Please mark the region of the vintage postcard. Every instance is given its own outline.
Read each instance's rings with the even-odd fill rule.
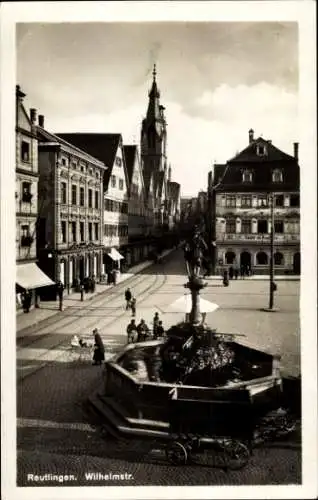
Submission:
[[[148,2],[73,2],[6,2],[1,8],[1,228],[2,492],[3,499],[194,498],[317,498],[317,480],[316,179],[316,130],[315,3],[298,1]]]

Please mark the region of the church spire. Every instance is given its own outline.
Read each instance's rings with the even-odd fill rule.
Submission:
[[[152,75],[153,73],[153,78],[152,87],[149,93],[149,98],[155,99],[159,99],[160,97],[160,93],[157,87],[156,76],[157,75],[156,64],[154,64],[153,70]]]

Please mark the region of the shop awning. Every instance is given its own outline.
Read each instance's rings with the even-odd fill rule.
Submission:
[[[192,301],[191,294],[186,294],[181,297],[172,303],[168,308],[169,311],[190,313],[192,309]],[[200,313],[207,313],[216,311],[220,307],[215,303],[213,303],[204,299],[200,296],[198,298],[198,305]]]
[[[111,260],[117,261],[125,258],[114,248],[111,248],[111,251],[107,254],[113,259]]]
[[[28,263],[26,264],[22,264],[17,266],[16,271],[16,280],[17,284],[23,288],[28,289],[40,288],[45,286],[54,285],[54,282],[34,263]]]

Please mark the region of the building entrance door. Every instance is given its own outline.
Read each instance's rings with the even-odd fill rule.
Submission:
[[[85,266],[84,257],[79,257],[79,278],[81,282],[85,277]]]
[[[251,255],[249,252],[245,251],[241,253],[240,258],[240,266],[244,268],[244,269],[251,268]]]

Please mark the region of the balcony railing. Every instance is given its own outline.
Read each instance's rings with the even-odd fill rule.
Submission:
[[[225,233],[217,235],[217,241],[241,241],[245,242],[249,241],[262,243],[263,242],[270,243],[270,234],[241,233]],[[280,243],[299,242],[300,240],[300,235],[298,234],[282,233],[284,234],[278,233],[274,233],[274,242]]]

